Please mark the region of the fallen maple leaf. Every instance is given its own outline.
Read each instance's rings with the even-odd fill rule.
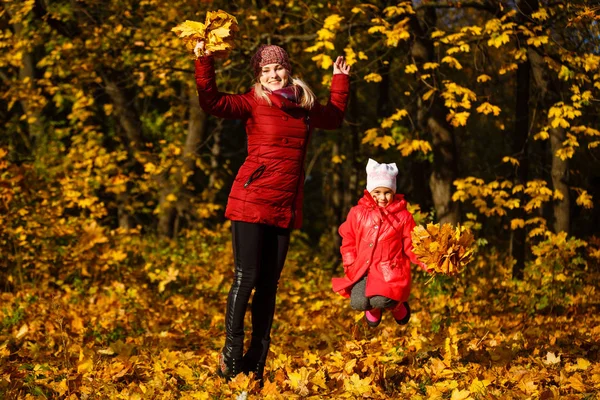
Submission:
[[[546,360],[543,362],[548,365],[553,365],[559,363],[560,363],[561,359],[560,360],[560,355],[558,356],[551,352],[548,352],[546,356]]]
[[[182,38],[187,50],[193,53],[196,45],[198,41],[205,41],[205,51],[210,51],[214,57],[221,58],[227,57],[228,53],[233,47],[233,38],[238,29],[237,21],[235,17],[222,10],[214,12],[208,11],[204,23],[188,20],[171,29],[176,33],[178,37]],[[200,56],[203,54],[194,54]]]

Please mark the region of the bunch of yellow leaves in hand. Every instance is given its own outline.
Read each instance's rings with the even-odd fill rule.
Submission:
[[[428,224],[427,227],[418,226],[413,229],[411,236],[412,236],[413,251],[418,260],[426,264],[428,269],[434,273],[438,273],[451,276],[456,275],[462,271],[467,264],[471,261],[474,250],[472,246],[474,238],[469,229],[462,227],[453,228],[451,224],[446,223],[441,226],[438,224]]]
[[[207,12],[205,23],[188,20],[171,29],[176,33],[178,37],[182,38],[187,49],[193,53],[195,47],[198,41],[205,41],[205,50],[212,52],[215,57],[220,58],[227,57],[228,53],[233,47],[233,41],[235,33],[239,31],[236,18],[224,11],[220,10],[214,12]],[[196,54],[197,57],[203,54]]]

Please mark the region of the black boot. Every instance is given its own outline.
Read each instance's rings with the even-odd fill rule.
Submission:
[[[256,379],[260,382],[260,386],[262,387],[264,378],[264,370],[270,345],[270,340],[255,340],[253,337],[250,347],[244,356],[242,362],[242,371],[246,374],[253,372]]]
[[[217,374],[221,377],[229,380],[242,372],[243,336],[242,338],[235,340],[228,338],[226,340],[225,345],[219,354],[218,359]]]

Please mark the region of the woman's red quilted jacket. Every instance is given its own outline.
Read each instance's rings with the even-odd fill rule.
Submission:
[[[231,189],[226,209],[225,216],[232,220],[265,224],[286,228],[300,228],[302,221],[302,209],[304,174],[304,161],[311,132],[314,128],[327,129],[336,129],[342,124],[349,94],[349,76],[342,74],[333,75],[329,102],[324,106],[318,103],[309,111],[300,107],[295,103],[279,95],[269,94],[272,105],[263,100],[256,99],[253,90],[243,94],[227,94],[217,91],[213,58],[209,56],[196,59],[196,82],[201,107],[208,113],[218,117],[245,120],[247,136],[247,157],[237,174]]]

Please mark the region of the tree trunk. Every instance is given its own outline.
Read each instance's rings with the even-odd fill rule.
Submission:
[[[560,191],[563,196],[563,200],[556,200],[553,205],[554,221],[554,229],[555,233],[563,231],[569,234],[570,230],[570,203],[568,183],[568,161],[557,157],[556,152],[562,148],[562,144],[566,139],[566,132],[563,128],[557,127],[549,130],[550,138],[550,145],[552,157],[551,175],[554,189]]]
[[[523,63],[519,64],[516,75],[516,93],[515,116],[515,131],[512,143],[512,150],[513,156],[519,160],[519,164],[515,178],[515,184],[520,184],[525,185],[528,179],[528,173],[529,169],[528,156],[529,118],[530,82],[530,66],[528,61]],[[519,280],[523,279],[525,263],[526,247],[526,230],[523,228],[511,232],[511,249],[510,253],[515,262],[513,266],[512,273],[513,278]],[[519,207],[513,212],[513,218],[518,219],[525,219],[525,213],[523,209]],[[523,195],[520,193],[516,195],[523,203]]]
[[[560,191],[564,199],[554,202],[553,209],[554,222],[553,227],[555,232],[564,231],[570,233],[570,194],[568,188],[568,171],[569,165],[568,160],[562,160],[556,156],[556,151],[560,149],[566,137],[566,133],[564,129],[558,127],[549,129],[551,156],[552,161],[551,168],[551,176],[554,189]],[[548,109],[553,104],[560,100],[559,93],[559,83],[555,77],[549,77],[546,72],[544,58],[534,49],[530,48],[528,52],[528,56],[530,60],[532,73],[540,101],[544,109]],[[552,121],[548,119],[547,124],[550,125]]]
[[[32,102],[28,101],[28,96],[24,95],[19,101],[24,113],[27,117],[28,130],[29,134],[27,138],[28,142],[26,144],[30,150],[34,149],[36,144],[41,137],[44,131],[43,123],[41,118],[42,116],[41,110],[36,108]],[[35,61],[34,56],[31,52],[25,53],[22,54],[22,62],[18,74],[20,82],[29,86],[29,91],[36,92]],[[24,36],[23,25],[19,22],[12,25],[16,37]],[[9,17],[14,18],[10,11],[10,7],[6,8]],[[9,86],[11,85],[7,82]]]
[[[112,74],[106,71],[98,71],[103,80],[105,86],[105,90],[114,106],[115,114],[128,142],[129,151],[134,163],[141,161],[137,158],[142,149],[142,141],[141,124],[140,119],[136,112],[131,107],[131,103],[123,89],[116,83],[116,79],[113,79]],[[118,207],[118,215],[119,227],[126,229],[131,229],[134,225],[133,218],[126,209],[128,199],[127,195],[123,194],[117,197]]]
[[[170,237],[176,236],[181,226],[181,219],[185,214],[186,195],[187,191],[186,187],[189,177],[194,171],[198,148],[204,135],[206,127],[207,114],[200,108],[195,88],[191,87],[188,91],[189,116],[188,131],[183,150],[180,157],[181,165],[176,174],[164,188],[159,195],[159,206],[161,211],[158,222],[158,232],[161,236]],[[177,200],[173,202],[167,200],[168,194],[176,194]]]
[[[418,119],[419,125],[422,130],[431,134],[434,159],[429,184],[432,194],[432,198],[436,212],[437,220],[441,223],[457,224],[460,220],[458,204],[452,201],[452,185],[458,174],[457,160],[453,127],[445,120],[448,112],[441,97],[435,94],[431,103],[427,104],[419,97],[418,102]],[[428,38],[427,30],[436,28],[436,10],[432,8],[426,8],[411,19],[411,26],[414,33],[414,39],[411,45],[411,54],[416,63],[434,62],[433,42]]]

